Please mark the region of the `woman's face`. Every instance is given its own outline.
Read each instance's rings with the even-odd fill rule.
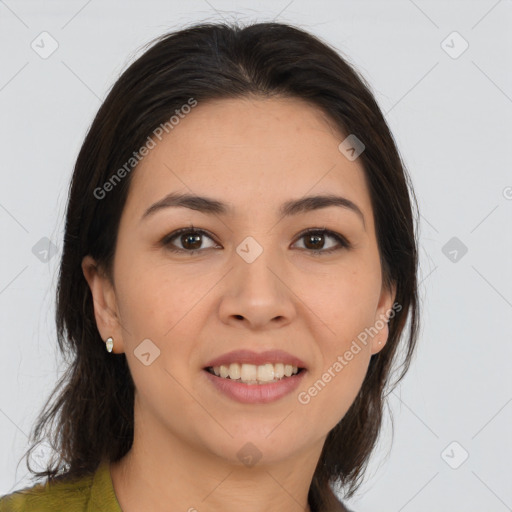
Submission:
[[[315,448],[317,455],[329,431],[342,419],[357,395],[366,374],[371,355],[383,348],[389,331],[382,320],[393,304],[394,294],[382,288],[382,277],[370,198],[360,159],[350,160],[337,148],[344,138],[317,108],[295,99],[234,99],[200,103],[149,151],[135,171],[120,223],[113,268],[114,287],[88,267],[89,258],[84,259],[83,267],[94,296],[96,320],[103,339],[114,337],[114,353],[125,353],[136,388],[136,415],[143,419],[144,428],[134,435],[145,438],[148,447],[156,431],[190,448],[238,463],[251,454],[262,463],[272,463]],[[234,350],[265,351],[280,350],[302,360],[306,369],[297,376],[283,378],[298,380],[295,389],[270,401],[241,401],[213,384],[221,379],[204,370],[209,362]],[[356,205],[359,210],[337,205],[312,209],[319,202],[311,201],[282,213],[282,206],[311,196],[341,196]],[[204,201],[188,201],[191,207],[162,205],[145,212],[170,194],[200,196],[225,205],[225,213],[216,208],[206,209]],[[257,384],[238,384],[254,394]],[[190,228],[188,233],[170,236],[181,228]],[[338,235],[351,244],[347,247],[334,236]]]

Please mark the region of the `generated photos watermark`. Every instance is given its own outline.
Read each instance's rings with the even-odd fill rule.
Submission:
[[[116,185],[120,183],[123,178],[132,171],[143,158],[148,155],[150,151],[156,147],[157,143],[156,139],[161,142],[164,134],[169,134],[180,122],[180,120],[184,119],[198,103],[194,98],[189,98],[187,103],[183,104],[179,109],[175,109],[174,113],[165,123],[161,123],[158,127],[153,130],[152,135],[149,135],[144,145],[140,147],[138,151],[134,151],[132,156],[100,187],[95,188],[93,194],[97,200],[101,200],[105,198],[108,192],[112,191]]]
[[[343,355],[339,355],[334,363],[322,374],[321,378],[316,381],[313,386],[309,387],[307,391],[301,391],[297,396],[299,403],[305,405],[309,403],[313,397],[317,396],[333,378],[347,366],[352,359],[362,350],[361,344],[366,346],[368,341],[369,336],[372,338],[387,325],[387,321],[395,316],[397,312],[401,311],[402,307],[399,303],[395,302],[392,307],[385,314],[381,314],[379,318],[372,327],[364,329],[353,341],[349,349],[345,351]]]

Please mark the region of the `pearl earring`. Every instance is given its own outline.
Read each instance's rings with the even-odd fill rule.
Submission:
[[[106,348],[109,353],[112,352],[113,346],[113,339],[114,338],[110,337],[106,340]]]

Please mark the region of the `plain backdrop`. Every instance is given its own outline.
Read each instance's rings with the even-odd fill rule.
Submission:
[[[305,28],[340,50],[370,83],[411,175],[420,205],[420,293],[423,311],[419,348],[409,374],[389,398],[389,410],[393,412],[394,438],[389,414],[360,492],[347,504],[357,512],[483,511],[496,512],[512,510],[512,379],[510,370],[512,303],[512,153],[512,0],[453,1],[327,1],[286,0],[239,2],[233,0],[153,1],[28,1],[0,0],[0,231],[1,235],[0,286],[0,495],[30,484],[25,463],[18,464],[36,416],[62,371],[55,338],[54,299],[58,266],[62,248],[63,222],[69,181],[76,156],[90,123],[111,85],[140,52],[141,47],[158,35],[196,21],[283,21]]]

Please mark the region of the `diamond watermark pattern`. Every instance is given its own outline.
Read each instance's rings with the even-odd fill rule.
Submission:
[[[262,454],[260,450],[252,443],[248,442],[237,452],[237,456],[240,461],[245,465],[249,467],[253,466],[262,458]]]
[[[262,246],[252,237],[250,236],[244,239],[237,247],[236,252],[248,263],[252,263],[262,254],[263,250]]]
[[[58,49],[59,45],[57,41],[47,32],[43,30],[31,43],[31,48],[43,59],[47,59]]]
[[[339,144],[338,149],[348,160],[352,161],[356,160],[361,153],[365,150],[365,146],[361,140],[354,134],[351,134]]]
[[[442,248],[442,252],[448,259],[454,263],[458,263],[462,258],[468,251],[467,247],[460,239],[456,237],[452,237]]]
[[[57,251],[57,247],[51,240],[46,237],[42,237],[32,248],[32,252],[41,262],[46,263],[55,255]]]
[[[452,31],[441,43],[441,48],[453,59],[457,59],[466,51],[470,44],[456,31]]]
[[[45,441],[36,446],[38,447],[32,451],[30,455],[30,466],[37,471],[41,472],[47,470],[46,466],[49,460],[50,455],[52,454],[53,450],[49,444]]]
[[[457,441],[453,441],[443,450],[441,454],[441,458],[453,469],[457,469],[469,458],[469,454]]]
[[[134,355],[146,366],[151,365],[160,355],[160,349],[149,339],[144,339],[136,348],[134,351]]]

